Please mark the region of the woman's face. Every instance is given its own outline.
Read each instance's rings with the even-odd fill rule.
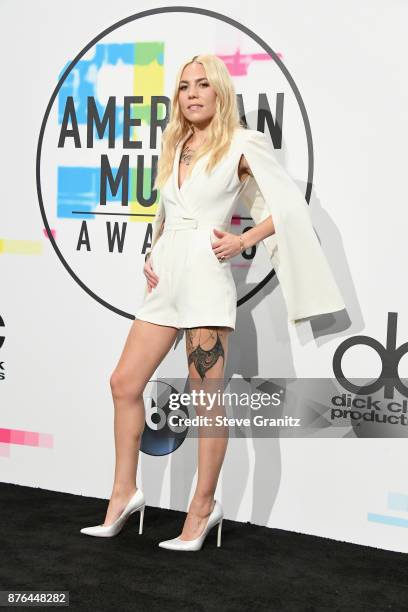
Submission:
[[[187,120],[194,125],[204,127],[210,122],[216,111],[216,93],[207,80],[204,65],[194,62],[185,67],[182,73],[179,85],[179,102],[182,113]]]

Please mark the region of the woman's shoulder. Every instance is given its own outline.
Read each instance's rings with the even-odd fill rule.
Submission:
[[[234,141],[240,144],[248,142],[258,142],[266,140],[265,134],[256,130],[248,128],[242,127],[237,127],[234,132]]]

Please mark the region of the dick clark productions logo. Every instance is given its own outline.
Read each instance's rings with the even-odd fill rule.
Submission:
[[[396,388],[402,396],[408,396],[408,388],[401,380],[398,369],[402,357],[408,353],[408,341],[396,348],[397,328],[397,323],[398,313],[389,311],[388,315],[386,341],[385,347],[381,342],[370,336],[366,335],[358,335],[347,339],[338,346],[333,357],[333,370],[336,378],[343,387],[352,392],[364,395],[372,394],[384,387],[384,398],[393,400],[394,394]],[[378,378],[369,384],[361,386],[353,383],[347,378],[344,375],[341,364],[342,359],[347,350],[354,346],[364,345],[373,349],[377,352],[382,364],[381,372]]]

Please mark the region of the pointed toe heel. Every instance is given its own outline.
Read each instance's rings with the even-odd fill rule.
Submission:
[[[85,527],[80,530],[80,533],[87,535],[99,537],[113,537],[119,533],[130,516],[136,512],[139,512],[139,536],[143,531],[143,524],[145,505],[145,500],[143,492],[139,489],[135,492],[120,515],[111,525],[105,526],[101,524],[99,525],[89,527]]]
[[[206,537],[211,529],[218,524],[217,539],[217,547],[221,547],[221,536],[223,517],[223,510],[221,504],[216,500],[212,511],[209,516],[207,523],[201,535],[193,540],[183,540],[178,537],[168,540],[160,542],[158,546],[169,550],[186,551],[197,551],[201,549]]]

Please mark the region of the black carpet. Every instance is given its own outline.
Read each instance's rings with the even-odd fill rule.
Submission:
[[[103,611],[190,612],[326,611],[408,611],[408,555],[232,521],[224,519],[222,529],[222,547],[216,547],[216,527],[210,532],[200,552],[177,552],[158,548],[158,542],[179,535],[185,517],[184,513],[150,507],[145,508],[143,535],[138,534],[139,512],[131,517],[120,534],[112,538],[97,538],[80,534],[80,527],[102,523],[108,501],[9,484],[0,484],[1,502],[1,590],[69,590],[71,610]]]

